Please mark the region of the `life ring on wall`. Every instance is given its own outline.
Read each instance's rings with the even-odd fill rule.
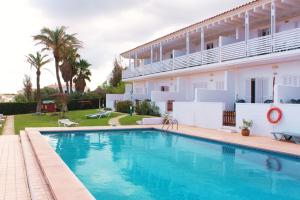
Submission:
[[[280,171],[282,167],[281,164],[281,162],[276,158],[269,156],[266,160],[266,165],[267,169],[274,171]]]
[[[267,118],[269,122],[273,124],[277,124],[282,118],[282,112],[280,108],[276,107],[273,107],[269,109],[267,113]],[[277,116],[274,120],[272,117],[272,113],[275,112],[277,113]]]

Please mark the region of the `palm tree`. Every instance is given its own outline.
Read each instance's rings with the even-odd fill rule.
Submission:
[[[72,93],[73,92],[72,88],[73,86],[72,79],[74,78],[75,74],[77,58],[78,58],[81,56],[77,53],[78,49],[74,48],[66,48],[65,51],[64,55],[63,62],[60,66],[60,70],[63,78],[67,87],[67,91],[68,93]]]
[[[84,90],[86,86],[86,80],[90,81],[91,71],[90,73],[89,67],[92,65],[85,60],[84,59],[80,59],[76,66],[76,74],[74,79],[75,87],[76,91],[80,92],[84,92]]]
[[[36,76],[37,91],[36,95],[37,105],[36,112],[39,113],[41,112],[41,102],[40,85],[40,80],[41,70],[44,65],[50,62],[50,59],[47,59],[47,55],[41,55],[41,53],[40,52],[36,52],[36,55],[30,54],[27,57],[27,61],[30,65],[36,69],[36,73],[37,77]]]
[[[55,60],[55,64],[56,76],[59,88],[60,93],[63,93],[63,91],[61,83],[59,71],[60,71],[60,66],[61,62],[63,62],[64,53],[66,48],[80,48],[81,46],[81,42],[76,38],[76,34],[67,34],[66,31],[66,27],[62,26],[60,27],[55,28],[57,29],[52,30],[48,28],[44,28],[42,29],[40,34],[33,36],[34,40],[38,41],[38,44],[42,44],[45,46],[43,50],[48,50],[52,51]]]

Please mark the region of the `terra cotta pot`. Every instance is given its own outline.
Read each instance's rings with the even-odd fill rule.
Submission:
[[[241,132],[242,136],[249,136],[250,134],[250,130],[248,129],[242,129]]]

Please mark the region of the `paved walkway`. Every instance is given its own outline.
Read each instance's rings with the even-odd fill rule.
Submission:
[[[119,121],[119,119],[123,118],[124,117],[128,116],[128,114],[123,114],[125,115],[121,115],[117,117],[111,118],[108,123],[109,123],[109,125],[113,126],[117,126],[121,125]]]
[[[14,123],[14,117],[12,114],[11,116],[7,116],[4,127],[3,128],[2,134],[5,135],[13,135],[15,134]]]
[[[27,183],[25,168],[21,145],[19,136],[15,135],[4,135],[0,137],[0,200],[31,200],[30,195]]]

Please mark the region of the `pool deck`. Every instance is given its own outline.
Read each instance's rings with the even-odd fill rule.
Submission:
[[[63,200],[80,199],[85,200],[94,199],[90,193],[78,179],[64,163],[40,133],[40,131],[100,130],[107,130],[153,128],[161,130],[161,126],[157,125],[145,126],[138,125],[134,126],[118,126],[114,127],[110,126],[100,127],[76,127],[68,128],[62,127],[40,128],[27,128],[22,132],[20,136],[0,136],[1,163],[0,180],[0,200],[5,199],[48,199]],[[179,129],[170,131],[180,134],[221,142],[274,152],[295,156],[300,158],[300,145],[275,140],[270,137],[252,136],[244,137],[236,133],[231,133],[214,130],[182,125],[179,125]],[[21,177],[18,180],[14,178],[8,179],[6,177],[17,177]],[[8,161],[5,165],[3,161]]]

